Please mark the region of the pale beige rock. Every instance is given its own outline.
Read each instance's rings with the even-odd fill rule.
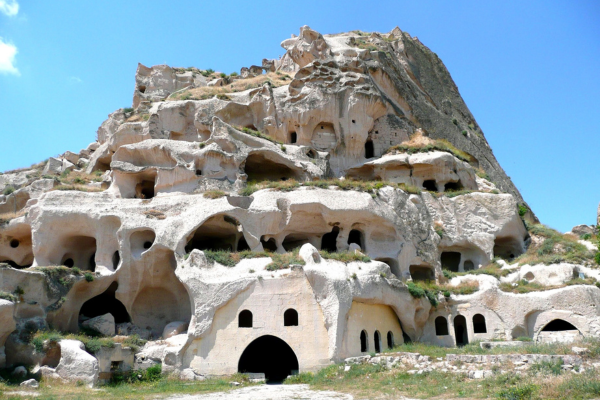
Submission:
[[[105,314],[100,316],[92,318],[82,323],[83,327],[93,330],[105,336],[115,336],[115,320],[112,314]]]
[[[60,340],[61,354],[60,362],[56,368],[55,372],[63,379],[68,381],[75,382],[81,381],[91,387],[96,384],[98,378],[99,368],[97,359],[85,351],[85,346],[80,341],[74,340]]]

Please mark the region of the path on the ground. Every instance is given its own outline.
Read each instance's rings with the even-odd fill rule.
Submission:
[[[168,397],[166,400],[263,400],[354,400],[354,397],[350,395],[331,391],[323,391],[311,390],[307,384],[299,384],[297,385],[264,385],[252,386],[225,392],[220,392],[198,395],[180,395]],[[401,396],[398,400],[409,400]]]

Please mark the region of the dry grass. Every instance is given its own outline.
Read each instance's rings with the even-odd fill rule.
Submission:
[[[53,188],[52,190],[63,191],[70,191],[91,192],[100,192],[104,191],[104,189],[77,184],[73,185],[60,185]]]
[[[152,218],[160,220],[162,220],[166,219],[166,215],[161,211],[155,209],[151,209],[146,211],[145,210],[144,215],[148,218]]]
[[[442,139],[434,139],[424,136],[422,131],[419,130],[411,136],[409,140],[395,146],[389,148],[385,153],[394,153],[396,152],[412,154],[422,152],[441,151],[450,153],[462,161],[470,162],[474,161],[472,156],[456,147],[446,140]]]
[[[126,122],[138,122],[145,121],[149,120],[150,116],[151,115],[147,113],[144,113],[140,114],[135,114],[127,118]]]
[[[211,190],[204,192],[203,196],[204,198],[213,199],[217,199],[223,197],[227,195],[224,191],[218,190]]]
[[[266,82],[270,82],[272,87],[277,87],[289,84],[292,79],[291,75],[270,72],[269,73],[246,79],[238,79],[233,81],[229,84],[221,87],[203,87],[191,89],[172,94],[166,99],[167,101],[184,100],[205,100],[220,95],[225,96],[229,93],[241,92],[247,90],[263,86]],[[223,100],[228,100],[224,96]]]
[[[534,240],[525,253],[513,260],[511,263],[517,263],[521,265],[527,264],[531,265],[538,264],[544,264],[548,265],[563,262],[568,262],[578,264],[593,263],[595,252],[590,251],[583,245],[577,242],[579,238],[573,235],[566,235],[540,224],[535,225],[527,225],[528,230]]]
[[[6,224],[11,221],[11,220],[22,216],[25,215],[25,210],[20,210],[16,212],[4,213],[0,214],[0,226]]]

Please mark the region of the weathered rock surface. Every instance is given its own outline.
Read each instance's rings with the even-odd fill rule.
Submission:
[[[56,368],[55,372],[63,379],[69,381],[76,382],[80,381],[90,386],[94,385],[98,379],[99,368],[97,359],[85,351],[85,347],[82,342],[75,340],[60,340],[61,354],[60,362]]]
[[[112,314],[108,313],[101,316],[95,317],[84,322],[82,324],[83,327],[90,329],[99,333],[106,336],[114,336],[116,332],[115,327],[115,320]]]
[[[114,372],[145,369],[162,363],[162,371],[188,380],[258,369],[254,362],[263,358],[262,345],[289,358],[282,376],[317,369],[341,360],[415,366],[408,373],[455,367],[415,355],[365,357],[403,343],[406,338],[447,346],[475,341],[512,340],[524,336],[540,342],[564,342],[600,335],[600,289],[592,284],[600,275],[589,262],[528,265],[508,264],[543,239],[530,235],[523,220],[536,220],[499,164],[440,59],[416,39],[396,28],[390,33],[323,35],[304,25],[298,35],[284,41],[285,56],[242,68],[240,76],[226,76],[206,70],[137,65],[133,107],[114,111],[98,129],[98,141],[77,153],[68,151],[44,164],[0,176],[0,263],[0,291],[17,294],[18,303],[0,300],[0,350],[4,346],[6,365],[31,364],[43,375],[93,384],[108,381]],[[88,354],[80,342],[62,339],[58,347],[45,344],[44,354],[34,351],[30,333],[51,327],[68,333],[90,328],[104,335],[136,335],[149,340],[135,355],[123,345]],[[67,190],[53,190],[66,173],[93,174],[94,182]],[[411,284],[427,279],[446,287],[421,294]],[[555,288],[517,295],[504,289],[520,285]],[[464,370],[473,380],[491,376],[489,368]],[[572,232],[584,236],[594,228],[579,226]],[[595,250],[593,242],[581,241],[590,254]]]

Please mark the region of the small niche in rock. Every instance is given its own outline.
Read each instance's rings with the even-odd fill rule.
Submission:
[[[291,144],[295,144],[297,141],[297,133],[295,132],[291,132],[290,135],[290,142]]]
[[[14,239],[10,241],[10,247],[15,248],[17,248],[20,244],[19,240],[15,239]]]
[[[120,255],[119,251],[115,251],[113,254],[112,259],[113,270],[115,270],[117,269],[120,262]]]
[[[134,258],[138,258],[146,251],[151,248],[155,240],[156,236],[155,232],[150,229],[146,229],[133,232],[130,237],[130,242],[131,252]]]
[[[60,262],[60,264],[70,268],[76,267],[84,271],[94,271],[96,264],[95,260],[96,246],[96,240],[94,237],[84,236],[73,236],[62,239],[56,249],[55,258],[52,262]]]

